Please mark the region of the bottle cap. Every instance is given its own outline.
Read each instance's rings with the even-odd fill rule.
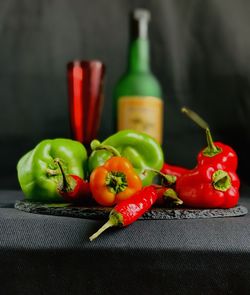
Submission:
[[[151,17],[150,11],[146,9],[138,8],[139,9],[135,9],[133,12],[133,18],[136,20],[141,20],[150,21]]]
[[[138,8],[134,10],[131,15],[131,35],[132,39],[141,38],[142,38],[146,39],[148,36],[148,22],[150,21],[151,17],[150,11],[149,11],[146,9],[140,8]]]

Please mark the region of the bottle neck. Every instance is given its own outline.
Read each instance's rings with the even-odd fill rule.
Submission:
[[[130,44],[129,53],[128,72],[150,72],[150,67],[149,40],[146,38],[138,38],[133,40]]]

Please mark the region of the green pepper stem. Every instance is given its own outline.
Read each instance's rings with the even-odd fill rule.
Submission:
[[[207,147],[203,152],[204,155],[207,156],[213,156],[219,153],[221,150],[217,148],[214,144],[209,126],[207,122],[198,115],[198,114],[191,110],[187,108],[184,107],[180,110],[185,114],[194,122],[199,126],[206,131]]]
[[[49,168],[46,170],[48,175],[51,176],[55,176],[59,174],[60,173],[60,169],[55,169],[57,170],[49,169]]]
[[[107,229],[111,227],[118,225],[116,224],[118,223],[112,218],[108,220],[99,230],[89,237],[89,240],[92,241],[95,239]]]
[[[211,133],[209,128],[207,128],[206,131],[207,145],[208,143],[207,151],[205,152],[209,153],[214,154],[218,153],[218,149],[214,144]]]
[[[56,158],[54,161],[56,162],[59,168],[62,175],[63,185],[62,191],[68,191],[68,189],[71,189],[69,182],[68,182],[64,171],[60,162],[60,159]]]
[[[212,176],[213,183],[213,186],[216,190],[223,191],[223,192],[228,190],[231,186],[231,179],[229,175],[226,171],[222,170],[218,169],[220,170],[215,171]]]
[[[97,140],[93,140],[90,145],[92,150],[94,151],[97,150],[105,150],[111,153],[115,156],[119,156],[120,157],[121,155],[119,151],[115,148],[112,146],[103,144],[99,141]]]
[[[157,170],[150,168],[148,168],[144,170],[144,172],[148,171],[153,172],[161,176],[170,184],[174,184],[176,181],[176,176],[168,174],[165,174]]]
[[[106,185],[112,193],[117,194],[120,192],[124,191],[127,187],[128,186],[127,179],[126,175],[122,172],[115,172],[109,171],[106,177],[105,183]]]
[[[163,195],[164,197],[164,199],[172,199],[176,205],[180,205],[183,204],[183,201],[178,197],[176,193],[173,189],[170,188],[166,190]]]
[[[194,122],[203,129],[207,130],[208,128],[209,130],[209,126],[207,122],[203,119],[196,113],[190,109],[189,109],[185,107],[184,107],[180,110],[185,114]]]

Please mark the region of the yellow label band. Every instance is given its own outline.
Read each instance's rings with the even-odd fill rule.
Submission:
[[[126,96],[118,98],[118,130],[131,129],[149,134],[154,138],[161,144],[162,142],[163,116],[163,100],[155,97],[147,96],[140,97],[136,96]]]

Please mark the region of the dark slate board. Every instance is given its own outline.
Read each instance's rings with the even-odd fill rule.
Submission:
[[[23,201],[15,201],[15,207],[16,209],[30,213],[50,215],[82,218],[91,219],[107,219],[110,212],[112,208],[105,207],[83,206],[78,206],[72,205],[68,203],[62,204],[49,204],[33,202]],[[242,216],[248,213],[248,211],[246,207],[239,205],[235,207],[228,209],[200,209],[180,208],[182,207],[174,208],[154,207],[143,215],[140,219],[146,219],[163,220],[184,219],[207,218],[231,217]]]

